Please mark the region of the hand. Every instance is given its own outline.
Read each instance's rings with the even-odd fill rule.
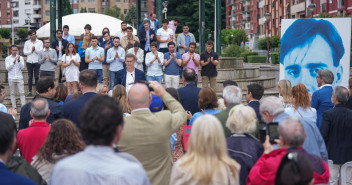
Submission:
[[[59,46],[56,46],[56,50],[59,51]]]
[[[184,44],[183,47],[186,51],[188,48],[188,46],[187,48]]]
[[[274,149],[273,145],[270,143],[270,139],[269,135],[266,135],[266,139],[264,143],[263,144],[264,149],[264,153],[267,154],[273,151]]]
[[[190,120],[193,116],[191,112],[190,111],[186,111],[187,116],[187,120]]]
[[[151,40],[154,36],[154,35],[153,33],[151,36]]]
[[[175,56],[173,54],[170,54],[170,59],[171,59]]]
[[[94,60],[98,60],[98,57],[96,56],[92,59]]]
[[[147,34],[145,40],[148,40],[148,36]]]
[[[64,48],[64,46],[61,46],[61,50],[65,49]]]
[[[207,61],[208,62],[210,62],[210,56]]]
[[[32,52],[36,51],[35,50],[35,46],[32,46]]]
[[[174,58],[176,58],[176,53],[173,53]]]
[[[173,35],[171,35],[170,38],[171,41],[173,41]]]
[[[165,89],[164,89],[162,85],[155,81],[150,81],[149,83],[149,87],[151,87],[154,91],[151,92],[152,94],[157,96],[160,97],[161,97],[167,93]]]
[[[47,54],[46,59],[50,60],[50,58],[51,58],[49,54],[48,56]]]
[[[20,55],[19,54],[16,58],[16,61],[20,62]]]
[[[71,59],[70,64],[74,63],[74,60],[72,60]]]
[[[118,52],[116,52],[115,56],[115,60],[117,58],[119,58]]]
[[[210,60],[213,61],[213,57],[212,56]]]
[[[17,110],[14,108],[9,108],[8,111],[8,113],[15,117],[17,114]]]
[[[191,57],[194,62],[195,58],[194,60],[195,55],[193,53]]]

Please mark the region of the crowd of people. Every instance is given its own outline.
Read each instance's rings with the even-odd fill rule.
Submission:
[[[292,87],[289,80],[281,80],[276,84],[280,97],[264,96],[264,87],[260,84],[248,84],[245,93],[234,80],[223,81],[222,98],[218,98],[216,86],[218,56],[213,50],[213,41],[207,41],[206,51],[200,54],[194,53],[197,45],[187,25],[183,25],[183,33],[175,36],[176,27],[183,22],[177,18],[171,21],[163,20],[161,29],[154,13],[140,25],[139,36],[133,35],[133,29],[122,21],[120,31],[111,38],[109,28],[104,28],[100,39],[92,34],[90,25],[86,25],[76,52],[75,39],[69,32],[69,27],[65,25],[62,30],[57,30],[57,38],[52,44],[48,38],[39,41],[34,30],[27,32],[30,38],[25,44],[23,53],[27,56],[26,66],[28,71],[28,96],[32,96],[33,74],[36,93],[31,102],[26,103],[23,78],[24,58],[18,54],[18,47],[11,46],[11,55],[6,58],[5,63],[8,75],[12,107],[8,109],[2,104],[6,90],[0,85],[0,182],[6,184],[105,184],[178,185],[185,184],[284,185],[338,184],[341,165],[352,160],[350,153],[352,149],[351,139],[352,107],[352,78],[349,82],[349,90],[342,86],[331,87],[335,77],[329,69],[319,69],[316,80],[320,89],[311,95],[304,84],[300,83]],[[16,85],[19,93],[21,105],[18,131],[14,120],[17,113],[15,90]],[[278,137],[272,140],[272,131],[267,126],[277,124]],[[200,68],[202,88],[198,87],[198,72]]]

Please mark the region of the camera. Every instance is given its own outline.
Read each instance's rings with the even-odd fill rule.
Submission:
[[[260,122],[259,125],[259,138],[262,144],[263,142],[264,144],[266,137],[266,135],[269,135],[270,139],[270,143],[272,144],[276,144],[275,139],[279,139],[278,126],[278,122],[272,122],[268,123]]]

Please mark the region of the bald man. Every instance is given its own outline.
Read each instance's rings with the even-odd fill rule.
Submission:
[[[186,113],[181,104],[170,95],[166,91],[160,84],[154,81],[150,81],[150,86],[154,91],[150,92],[159,97],[161,97],[164,103],[170,110],[153,113],[148,109],[152,100],[148,87],[144,84],[138,83],[131,87],[128,94],[128,102],[132,110],[131,116],[125,118],[124,133],[118,144],[119,150],[129,153],[138,159],[142,164],[147,173],[152,185],[153,184],[169,184],[169,180],[173,163],[170,142],[171,135],[179,129],[186,122]]]

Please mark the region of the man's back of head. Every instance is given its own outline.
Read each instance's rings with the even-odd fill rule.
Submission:
[[[34,120],[34,121],[41,120],[46,120],[46,119],[49,115],[50,114],[49,105],[47,100],[42,98],[35,98],[31,103],[31,115]]]
[[[333,99],[332,97],[333,102],[335,105],[338,104],[346,104],[349,98],[349,93],[347,89],[348,88],[346,88],[342,86],[336,86],[333,92]]]
[[[302,147],[306,136],[306,132],[305,132],[304,128],[299,119],[293,116],[289,116],[283,120],[279,126],[279,131],[280,139],[284,141],[281,142],[285,148],[299,147]]]
[[[228,105],[233,104],[240,104],[242,99],[242,92],[241,88],[240,88],[236,86],[230,85],[231,86],[226,86],[223,91],[223,97],[226,102]]]
[[[183,72],[182,73],[183,78],[186,83],[195,83],[196,79],[196,74],[194,70],[195,69],[189,68],[184,68]]]
[[[248,90],[247,94],[251,93],[253,99],[258,100],[260,100],[262,97],[264,93],[264,87],[262,85],[258,84],[251,84],[247,86],[247,92]]]
[[[48,93],[49,90],[52,89],[54,90],[55,88],[55,79],[53,77],[49,76],[45,76],[41,77],[38,81],[36,88],[37,92],[40,94]]]
[[[119,103],[112,98],[107,96],[95,96],[87,102],[82,111],[80,115],[82,135],[84,139],[88,141],[88,144],[93,145],[97,145],[112,146],[113,143],[118,140],[122,130],[123,122],[123,113]],[[116,128],[119,127],[119,129]]]
[[[133,109],[144,108],[149,108],[150,102],[151,104],[150,93],[148,88],[145,84],[141,83],[135,83],[130,89],[128,93],[128,103],[130,104],[132,111]]]
[[[285,110],[280,99],[278,97],[272,96],[267,96],[269,97],[262,98],[260,101],[260,106],[259,108],[261,113],[269,112],[267,113],[271,116],[275,116],[285,111]]]
[[[79,79],[81,86],[83,86],[84,89],[94,89],[95,91],[97,84],[98,78],[97,74],[94,70],[88,69],[87,69],[80,72]]]
[[[334,80],[334,75],[331,70],[327,69],[322,69],[318,71],[318,75],[320,79],[324,81],[325,84],[332,84]]]
[[[12,151],[9,152],[9,150],[11,146],[15,141],[16,133],[16,126],[14,121],[12,117],[8,114],[0,112],[0,155],[0,159],[1,159],[6,163],[7,158],[8,158]]]

